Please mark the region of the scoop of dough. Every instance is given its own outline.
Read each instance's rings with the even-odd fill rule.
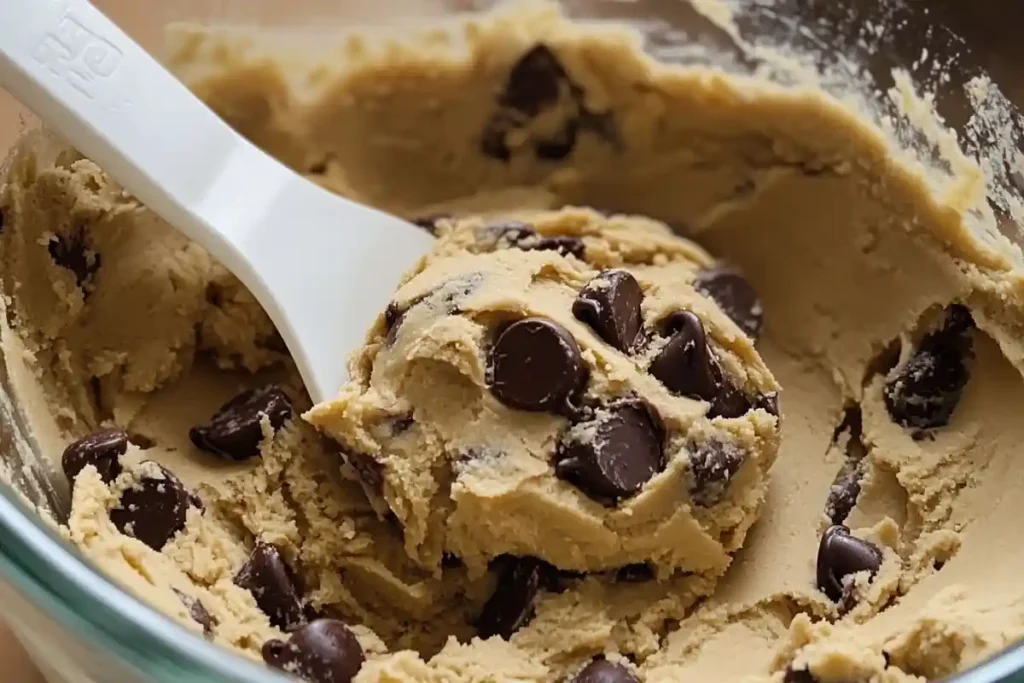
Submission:
[[[500,555],[537,557],[564,571],[604,571],[642,563],[665,577],[677,570],[717,575],[724,571],[758,513],[779,442],[777,384],[753,346],[760,315],[758,300],[739,274],[717,266],[701,249],[672,233],[664,224],[639,216],[608,216],[582,208],[520,215],[498,223],[477,219],[441,221],[438,245],[400,289],[352,362],[352,379],[336,399],[315,407],[306,418],[341,443],[348,463],[382,513],[396,517],[411,556],[428,568],[458,559],[480,571]]]

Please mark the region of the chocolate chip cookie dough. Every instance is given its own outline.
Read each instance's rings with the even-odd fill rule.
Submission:
[[[339,681],[911,681],[953,674],[1024,636],[1024,591],[1018,577],[1024,538],[1013,495],[1024,486],[1020,466],[1024,303],[1019,250],[984,226],[984,177],[962,158],[940,182],[878,129],[820,90],[653,61],[624,27],[573,24],[547,5],[531,5],[380,43],[354,34],[323,63],[267,51],[248,35],[199,27],[178,30],[172,62],[193,88],[242,133],[325,187],[409,216],[438,235],[437,247],[401,287],[352,362],[352,381],[334,401],[312,407],[268,318],[233,277],[74,152],[49,155],[28,143],[10,164],[0,199],[5,358],[42,448],[64,469],[73,491],[65,533],[95,564],[140,597],[215,642],[316,683]]]
[[[724,283],[736,275],[716,268],[710,257],[657,222],[640,217],[604,216],[593,211],[567,209],[493,223],[476,219],[439,221],[443,236],[421,269],[401,288],[364,348],[352,361],[353,379],[338,398],[315,407],[306,418],[344,447],[350,465],[363,473],[368,494],[402,526],[407,553],[425,567],[438,567],[445,557],[457,558],[478,574],[500,555],[533,556],[563,570],[598,572],[645,564],[663,578],[679,570],[716,577],[724,571],[758,513],[778,443],[777,386],[748,337],[700,288],[710,289],[731,306],[748,304],[743,321],[757,321],[755,297],[729,296]]]

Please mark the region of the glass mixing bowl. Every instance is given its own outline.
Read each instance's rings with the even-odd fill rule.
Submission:
[[[1000,102],[1001,120],[977,116],[967,83],[984,72],[991,75],[1009,101],[1024,101],[1024,43],[1017,34],[1024,17],[1022,0],[802,0],[727,0],[743,40],[761,45],[782,47],[824,75],[821,86],[847,97],[854,95],[877,120],[893,120],[892,103],[883,95],[892,82],[892,68],[904,68],[922,90],[934,92],[936,107],[972,155],[984,158],[1000,198],[992,198],[1002,231],[1019,241],[1021,232],[1005,211],[1007,196],[1017,197],[1024,178],[1010,171],[1014,148],[1021,148],[1021,120],[1014,107]],[[211,644],[130,597],[89,566],[34,510],[50,510],[66,485],[62,476],[48,473],[20,410],[6,367],[0,357],[0,448],[9,483],[0,483],[0,598],[3,616],[50,682],[274,683],[286,678]],[[98,5],[147,48],[159,55],[166,23],[183,20],[252,25],[302,36],[305,45],[356,23],[432,18],[489,7],[492,0],[376,0],[372,3],[320,0],[97,0]],[[783,81],[787,74],[691,7],[685,0],[564,0],[565,9],[573,16],[629,22],[643,32],[648,50],[660,58],[680,62],[712,62],[727,70],[758,73]],[[965,683],[1024,681],[1024,646],[1014,646],[956,678]],[[0,93],[0,146],[7,147],[34,121],[12,99]],[[925,160],[934,156],[928,146],[897,126],[893,132]],[[997,125],[1002,138],[1014,141],[996,150],[986,144]],[[1003,97],[990,89],[988,97]]]

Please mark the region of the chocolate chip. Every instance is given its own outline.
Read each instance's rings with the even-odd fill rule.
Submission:
[[[179,598],[188,611],[192,619],[202,626],[205,635],[211,635],[215,621],[212,616],[205,607],[200,600],[176,589],[172,589]]]
[[[644,562],[625,565],[617,570],[616,575],[616,580],[622,582],[635,583],[646,582],[654,579],[656,575],[654,567],[650,563]]]
[[[746,278],[736,269],[724,265],[701,272],[693,283],[696,289],[716,302],[721,309],[756,343],[759,339],[763,324],[763,307],[755,291]]]
[[[852,535],[847,527],[835,525],[828,528],[822,537],[817,554],[817,585],[833,602],[843,598],[845,578],[862,571],[868,571],[873,577],[882,563],[882,554],[876,546]]]
[[[461,301],[474,292],[483,280],[483,275],[477,271],[453,278],[424,294],[415,297],[403,303],[393,301],[389,303],[384,312],[384,320],[385,342],[388,347],[393,346],[398,337],[401,327],[406,316],[413,308],[425,303],[437,310],[443,310],[446,314],[458,313]]]
[[[587,370],[582,358],[580,349],[572,335],[560,325],[546,318],[530,317],[512,323],[500,332],[490,351],[488,365],[492,393],[503,403],[514,408],[533,411],[558,411],[564,407],[568,399],[580,389],[586,381]]]
[[[732,478],[743,464],[744,454],[737,445],[724,443],[716,439],[712,439],[695,446],[690,453],[689,466],[689,489],[692,500],[698,505],[709,507],[719,503],[724,497]]]
[[[344,451],[344,458],[355,471],[365,488],[378,497],[383,496],[384,478],[384,465],[378,461],[374,457],[364,453],[351,451]]]
[[[661,325],[663,333],[670,335],[669,340],[651,363],[649,371],[672,392],[711,403],[707,416],[729,418],[738,417],[749,411],[752,406],[749,398],[737,387],[724,377],[718,362],[708,345],[703,323],[695,314],[689,311],[679,311],[670,315]],[[769,398],[768,408],[772,404]]]
[[[501,106],[515,110],[530,117],[535,116],[544,109],[557,104],[568,79],[567,73],[551,49],[541,43],[528,50],[513,66],[498,101]]]
[[[638,679],[624,666],[599,657],[594,659],[573,678],[571,683],[639,683]]]
[[[711,351],[707,343],[704,327],[698,316],[688,311],[680,311],[671,315],[665,326],[673,331],[669,340],[651,363],[650,372],[671,391],[688,397],[711,402],[717,398],[720,387]]]
[[[70,444],[64,451],[62,457],[62,469],[71,483],[86,465],[92,465],[97,469],[102,480],[109,485],[121,472],[120,457],[126,453],[129,440],[127,432],[119,429],[105,429],[86,436]]]
[[[436,236],[439,221],[451,218],[450,214],[441,213],[416,218],[412,220],[413,224],[424,229],[432,235]]]
[[[536,230],[530,225],[521,221],[511,220],[489,224],[476,230],[476,239],[483,246],[490,249],[515,247],[522,240],[536,236]]]
[[[656,474],[664,468],[661,433],[647,409],[639,402],[625,402],[596,412],[592,419],[573,425],[559,445],[555,470],[557,476],[575,485],[592,498],[610,506],[622,498],[634,495]]]
[[[258,606],[269,618],[271,624],[285,631],[290,631],[302,625],[306,621],[300,596],[301,592],[296,577],[276,547],[268,543],[258,542],[246,562],[235,576],[234,583],[252,594]]]
[[[574,151],[579,129],[579,122],[575,119],[569,119],[560,131],[550,137],[534,141],[534,151],[537,158],[544,161],[560,161],[565,159]]]
[[[412,427],[415,423],[414,415],[410,413],[409,413],[392,418],[390,421],[390,426],[389,430],[392,437],[398,436],[402,434]]]
[[[807,668],[794,669],[792,666],[788,666],[785,671],[783,681],[783,683],[819,683]]]
[[[500,161],[509,162],[512,154],[507,142],[507,135],[515,124],[499,115],[491,119],[484,128],[479,141],[479,150],[485,156]]]
[[[504,556],[501,563],[497,563],[499,575],[495,591],[486,603],[476,623],[479,638],[486,639],[496,635],[506,639],[532,618],[534,600],[539,590],[546,563],[534,557],[512,557]]]
[[[74,275],[78,286],[83,289],[89,284],[100,266],[101,259],[99,254],[92,251],[88,248],[88,239],[86,230],[84,226],[79,226],[66,234],[61,234],[51,237],[48,246],[49,255],[57,265],[71,271]]]
[[[364,652],[357,638],[347,626],[339,620],[325,618],[316,620],[294,631],[287,641],[276,639],[268,640],[262,647],[262,657],[269,666],[299,677],[311,683],[347,683],[355,677],[365,660]]]
[[[959,402],[969,377],[968,364],[972,356],[972,343],[970,332],[973,325],[969,311],[963,306],[955,305],[948,308],[946,320],[942,328],[925,335],[913,355],[904,366],[895,368],[890,374],[883,393],[884,402],[891,417],[896,423],[908,428],[929,429],[946,425]]]
[[[261,422],[264,415],[268,417],[272,428],[278,430],[292,415],[292,407],[289,399],[283,391],[275,387],[246,391],[222,406],[212,418],[209,426],[194,426],[189,433],[191,441],[200,449],[239,462],[259,455],[259,446],[264,437]]]
[[[109,515],[112,522],[119,531],[140,541],[158,552],[178,532],[184,528],[187,510],[190,504],[190,493],[181,481],[167,469],[153,462],[159,469],[162,476],[143,476],[133,486],[122,493],[118,506],[110,511]]]
[[[384,316],[385,330],[385,342],[388,347],[393,346],[397,338],[399,329],[403,319],[408,310],[408,307],[403,307],[397,302],[393,301],[388,304],[385,310]]]
[[[750,400],[742,391],[733,384],[722,377],[720,369],[716,361],[714,367],[714,372],[720,383],[720,389],[708,412],[708,417],[712,418],[717,417],[734,418],[746,414],[752,407]]]
[[[608,270],[601,273],[587,284],[580,292],[573,304],[572,311],[575,317],[591,326],[602,339],[615,348],[624,352],[631,351],[642,326],[641,306],[643,301],[643,292],[638,282],[632,274],[624,270]]]
[[[540,251],[545,250],[556,251],[563,256],[573,255],[581,260],[585,253],[585,244],[579,237],[560,235],[552,236],[540,236],[533,227],[520,221],[507,221],[485,226],[477,230],[476,236],[479,243],[489,249],[508,248],[516,248],[526,251]]]
[[[825,508],[826,514],[834,525],[839,525],[843,523],[856,505],[861,489],[861,472],[856,466],[840,474],[832,485],[830,489]]]
[[[441,558],[441,567],[444,569],[455,569],[463,567],[464,563],[460,557],[451,553],[443,552]]]
[[[755,400],[753,407],[761,409],[776,417],[779,417],[779,405],[778,392],[774,391],[759,395]]]
[[[567,256],[571,255],[582,260],[585,253],[585,244],[580,238],[571,236],[548,236],[523,239],[515,245],[520,249],[526,251],[555,251],[562,256]]]

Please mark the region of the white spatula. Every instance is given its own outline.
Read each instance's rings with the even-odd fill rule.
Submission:
[[[313,401],[332,397],[346,378],[345,357],[358,347],[377,313],[384,309],[401,274],[416,263],[429,247],[433,238],[422,229],[386,213],[331,194],[288,169],[233,131],[156,61],[86,0],[1,0],[0,5],[0,84],[156,213],[207,250],[237,276],[266,309],[290,349]]]

